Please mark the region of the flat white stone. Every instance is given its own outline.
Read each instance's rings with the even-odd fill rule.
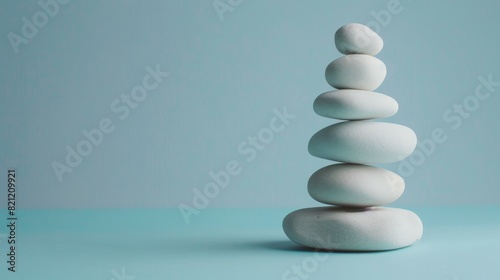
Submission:
[[[384,207],[375,207],[366,209],[339,207],[328,207],[308,208],[295,211],[287,215],[283,222],[283,228],[286,235],[294,242],[307,247],[330,250],[347,251],[376,251],[397,249],[411,245],[421,239],[423,232],[422,222],[416,214],[408,210]]]
[[[322,203],[342,206],[361,207],[377,206],[388,204],[398,199],[404,191],[405,185],[403,178],[394,172],[385,169],[372,166],[355,164],[333,164],[320,169],[311,176],[308,182],[308,192],[312,198]]]
[[[317,157],[342,162],[363,164],[378,163],[388,163],[398,161],[403,159],[410,155],[416,147],[417,141],[415,133],[408,127],[396,124],[380,122],[366,121],[345,121],[329,126],[319,131],[313,135],[308,144],[308,149],[310,154]]]
[[[346,120],[357,120],[381,118],[392,116],[397,112],[399,107],[397,101],[386,95],[374,92],[361,90],[344,89],[340,90],[336,90],[323,93],[316,98],[313,105],[314,111],[319,115],[325,117]]]
[[[370,55],[358,54],[351,54],[339,58],[331,62],[327,67],[325,71],[325,77],[327,82],[333,87],[339,89],[355,89],[373,91],[381,85],[385,78],[387,70],[385,64],[380,60]]]
[[[350,23],[343,26],[336,31],[335,36],[335,43],[336,47],[341,53],[346,54],[359,54],[376,55],[382,50],[383,46],[383,41],[381,37],[375,32],[367,26],[357,23]]]

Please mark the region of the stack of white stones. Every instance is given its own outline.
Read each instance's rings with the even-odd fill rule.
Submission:
[[[392,97],[372,91],[381,85],[386,75],[386,65],[374,56],[383,48],[383,41],[376,33],[366,26],[354,22],[343,26],[335,33],[335,44],[338,50],[345,55],[333,61],[327,66],[325,75],[328,83],[337,90],[326,92],[318,96],[314,102],[314,111],[320,116],[347,121],[334,124],[319,131],[310,140],[308,149],[311,155],[341,163],[327,166],[315,172],[310,178],[308,184],[308,191],[312,198],[322,203],[336,206],[308,208],[295,211],[286,216],[282,225],[286,234],[292,241],[305,246],[330,250],[353,251],[373,251],[397,249],[411,245],[421,238],[423,231],[422,222],[416,214],[407,210],[382,206],[397,200],[403,193],[405,186],[403,178],[391,171],[367,164],[388,163],[404,159],[412,153],[416,146],[417,141],[415,133],[409,128],[401,125],[370,120],[393,116],[398,110],[398,104]]]

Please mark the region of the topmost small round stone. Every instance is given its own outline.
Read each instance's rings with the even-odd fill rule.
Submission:
[[[336,31],[335,36],[335,44],[340,53],[347,54],[359,54],[376,55],[382,50],[383,46],[383,41],[381,37],[367,26],[357,23],[350,23],[343,26]]]

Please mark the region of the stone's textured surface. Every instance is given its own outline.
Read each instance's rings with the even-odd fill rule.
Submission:
[[[335,124],[327,127],[319,131],[313,135],[309,142],[308,149],[310,154],[317,157],[336,161],[361,164],[380,163],[388,163],[398,161],[403,159],[410,155],[416,147],[417,139],[415,133],[408,127],[396,124],[379,122],[365,121],[348,121]]]
[[[308,191],[311,197],[322,203],[342,206],[363,207],[376,206],[388,204],[398,199],[403,193],[405,186],[403,178],[395,173],[388,170],[372,166],[353,164],[334,164],[318,170],[311,176],[308,182]]]
[[[356,23],[350,23],[341,27],[335,34],[335,44],[338,51],[344,54],[359,54],[376,55],[382,50],[383,46],[383,41],[381,37],[376,33],[368,27],[364,25]]]
[[[345,120],[357,120],[381,118],[392,116],[397,112],[399,107],[397,101],[386,95],[379,93],[361,90],[341,89],[343,90],[336,90],[323,93],[316,98],[313,105],[314,110],[319,116]]]
[[[287,236],[296,243],[309,247],[329,250],[350,251],[375,251],[396,249],[408,246],[421,239],[423,231],[422,223],[418,216],[410,211],[396,208],[380,207],[371,208],[363,211],[355,208],[337,207],[319,207],[317,208],[308,208],[295,211],[287,215],[283,222],[283,228]]]
[[[333,87],[339,89],[355,89],[373,91],[381,85],[385,78],[387,70],[385,64],[380,60],[370,55],[358,54],[353,54],[341,57],[331,62],[327,67],[325,71],[325,77],[328,83]]]

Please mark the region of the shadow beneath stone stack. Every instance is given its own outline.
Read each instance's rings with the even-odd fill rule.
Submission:
[[[258,248],[274,250],[283,251],[312,251],[314,250],[308,247],[299,245],[291,241],[287,240],[281,240],[279,241],[266,241],[256,242],[255,245]]]
[[[395,251],[399,250],[399,249],[380,251],[340,251],[328,250],[312,248],[300,245],[288,240],[282,240],[280,241],[270,241],[256,242],[255,245],[257,248],[273,250],[282,251],[306,252],[318,252],[325,253],[346,254],[374,254]]]

